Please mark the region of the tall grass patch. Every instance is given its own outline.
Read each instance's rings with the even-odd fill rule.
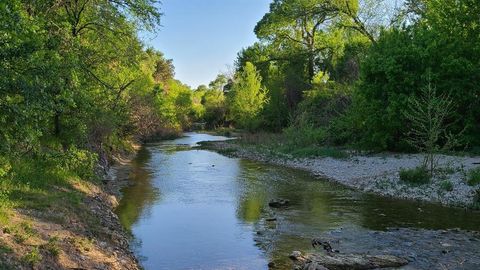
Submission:
[[[467,182],[470,186],[474,186],[480,184],[480,167],[477,167],[477,168],[470,170],[468,174]]]
[[[407,183],[420,185],[429,183],[431,179],[431,176],[426,168],[422,167],[415,167],[417,168],[409,169],[404,169],[400,170],[400,180],[405,182]]]

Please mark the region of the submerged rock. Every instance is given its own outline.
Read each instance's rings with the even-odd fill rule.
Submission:
[[[288,206],[290,203],[291,202],[287,199],[277,199],[275,200],[271,200],[268,205],[273,208],[280,208]]]
[[[310,254],[302,255],[299,251],[295,251],[289,256],[295,263],[295,269],[302,270],[321,270],[325,269],[334,270],[362,270],[403,266],[409,263],[406,259],[390,255],[374,255],[352,254],[340,254],[336,253],[320,254]]]

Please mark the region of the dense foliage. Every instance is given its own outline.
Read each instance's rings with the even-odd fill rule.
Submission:
[[[92,179],[97,163],[105,168],[111,155],[127,149],[129,140],[144,140],[157,136],[167,136],[181,132],[202,114],[201,100],[196,99],[193,90],[174,79],[173,63],[161,53],[145,47],[137,35],[138,31],[154,31],[159,24],[160,16],[158,1],[152,0],[85,0],[57,1],[43,0],[35,1],[14,0],[0,2],[0,93],[0,193],[3,198],[27,198],[23,192],[73,177]]]
[[[460,134],[457,146],[471,148],[480,147],[480,100],[479,96],[480,52],[480,6],[477,1],[431,0],[409,0],[396,8],[388,1],[326,1],[274,0],[270,6],[270,10],[257,24],[255,31],[260,41],[240,51],[236,65],[239,73],[248,61],[255,65],[262,79],[261,83],[266,92],[268,102],[257,118],[257,129],[277,131],[284,129],[286,135],[299,141],[305,139],[305,144],[316,145],[326,144],[355,146],[363,149],[409,151],[418,150],[408,142],[419,139],[414,134],[415,124],[406,115],[412,114],[409,99],[422,96],[422,89],[430,85],[442,96],[447,96],[451,101],[451,112],[442,123],[443,137],[447,134]],[[446,139],[438,138],[438,145],[444,145]]]

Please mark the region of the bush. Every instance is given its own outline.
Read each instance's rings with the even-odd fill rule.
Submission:
[[[286,138],[287,143],[294,147],[302,147],[313,146],[323,144],[326,136],[325,129],[315,128],[311,125],[304,124],[300,127],[296,126],[291,126],[283,131]]]
[[[298,108],[295,113],[293,121],[293,125],[300,126],[304,123],[312,124],[316,128],[325,128],[329,126],[333,120],[342,115],[343,115],[351,103],[351,94],[352,90],[350,86],[328,81],[330,82],[314,84],[313,90],[304,91],[303,100],[298,104]]]
[[[410,169],[402,169],[400,172],[400,180],[410,183],[415,184],[425,184],[430,182],[431,178],[431,177],[428,171],[423,167],[416,167],[418,168]]]
[[[8,190],[4,190],[1,186],[0,189],[0,226],[1,224],[5,224],[8,222],[9,218],[9,209],[12,205],[11,200],[10,202],[9,196],[10,192]]]
[[[446,180],[442,182],[441,183],[440,185],[442,189],[449,192],[453,190],[453,185],[451,181],[447,180]]]
[[[470,186],[474,186],[480,184],[480,167],[473,169],[469,171],[468,175],[468,179],[467,182]]]
[[[42,259],[42,255],[41,255],[39,250],[38,247],[34,247],[31,252],[28,253],[22,257],[22,261],[32,266],[37,265]]]
[[[58,244],[59,239],[57,238],[59,237],[51,237],[46,244],[42,246],[43,248],[49,252],[52,256],[57,257],[59,256],[61,250]]]
[[[73,172],[83,179],[88,179],[94,177],[94,168],[97,161],[97,156],[96,154],[86,150],[83,150],[72,147],[65,152],[65,158],[63,163],[67,169]]]
[[[60,151],[53,151],[48,153],[44,155],[45,161],[52,167],[56,167],[60,170],[68,173],[72,173],[78,176],[83,179],[89,179],[93,178],[95,165],[97,161],[97,155],[87,150],[82,150],[73,146],[64,152]]]
[[[4,157],[0,156],[0,177],[4,177],[7,176],[11,169],[11,165],[8,159]]]
[[[290,154],[295,157],[303,158],[306,157],[329,157],[333,158],[340,159],[348,158],[348,153],[339,149],[331,147],[330,147],[309,146],[311,147],[307,147],[294,149],[288,152]]]

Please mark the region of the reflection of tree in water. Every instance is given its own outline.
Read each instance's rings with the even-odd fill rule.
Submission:
[[[261,174],[257,164],[244,160],[240,160],[240,173],[237,178],[238,183],[237,202],[237,215],[240,220],[249,223],[257,222],[261,217],[262,211],[265,205],[266,197],[266,190],[262,187],[262,183],[259,182],[258,175]]]
[[[249,223],[256,222],[261,218],[262,210],[264,206],[264,196],[266,195],[259,192],[253,192],[248,194],[246,193],[244,197],[240,198],[239,205],[237,212],[238,217],[242,220]]]
[[[117,206],[116,213],[118,214],[121,224],[130,232],[132,226],[141,216],[148,215],[148,211],[159,198],[160,196],[158,189],[153,186],[152,181],[151,172],[146,169],[147,165],[151,158],[151,154],[149,150],[143,147],[138,153],[135,159],[131,163],[131,171],[129,177],[132,184],[122,190],[123,196],[118,207]]]

